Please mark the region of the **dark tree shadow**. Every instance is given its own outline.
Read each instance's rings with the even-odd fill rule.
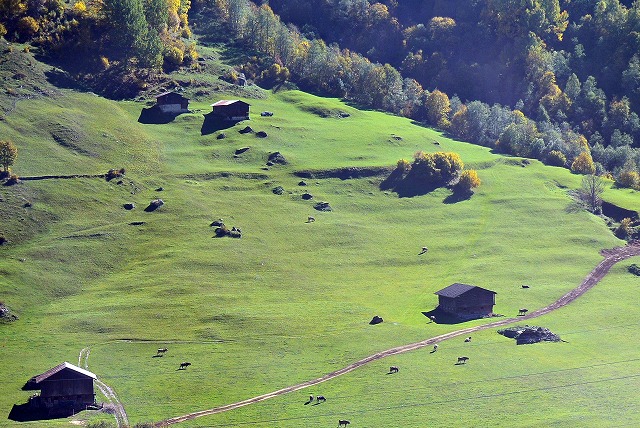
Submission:
[[[54,69],[44,72],[45,76],[49,83],[59,88],[66,89],[73,89],[77,91],[86,92],[89,90],[75,80],[66,72],[61,70]]]
[[[203,124],[201,128],[201,135],[209,135],[215,132],[233,127],[238,121],[224,120],[219,117],[212,114],[212,112],[210,113],[204,114],[204,120]]]
[[[406,173],[401,169],[395,168],[387,178],[381,182],[380,187],[381,190],[390,190],[398,194],[399,197],[412,197],[425,195],[431,193],[439,187],[437,184],[431,182],[424,177],[417,174],[412,170]]]
[[[443,203],[448,204],[452,204],[467,200],[469,200],[473,194],[473,192],[454,191],[451,195],[447,196],[443,201]]]
[[[160,110],[157,106],[153,106],[149,108],[143,108],[139,117],[138,120],[139,123],[148,124],[166,124],[172,122],[180,114],[174,113],[165,113]]]

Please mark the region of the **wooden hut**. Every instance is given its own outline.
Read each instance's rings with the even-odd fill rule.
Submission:
[[[439,296],[439,304],[438,309],[461,319],[470,318],[476,318],[491,315],[495,304],[495,298],[496,292],[479,287],[460,283],[455,283],[434,293]]]
[[[76,409],[79,410],[84,409],[90,405],[95,405],[94,380],[97,378],[95,374],[66,362],[65,362],[31,379],[30,383],[33,385],[33,389],[39,389],[41,392],[30,399],[30,404],[34,407],[48,409],[52,414],[56,410]]]
[[[173,114],[185,113],[189,112],[188,108],[189,104],[189,99],[176,92],[171,91],[165,92],[156,96],[156,105],[162,113]]]
[[[221,100],[211,105],[212,109],[212,114],[217,117],[221,118],[224,120],[234,121],[249,120],[250,104],[247,103],[240,100]]]

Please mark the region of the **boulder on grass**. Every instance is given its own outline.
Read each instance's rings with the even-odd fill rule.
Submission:
[[[328,202],[319,202],[314,205],[314,208],[319,211],[332,211],[332,209]]]
[[[288,163],[285,157],[278,151],[270,154],[269,155],[267,164],[271,163],[272,165],[275,164],[279,164],[283,165]]]
[[[371,325],[375,325],[383,322],[383,319],[379,316],[377,315],[372,318],[372,320],[368,323]]]

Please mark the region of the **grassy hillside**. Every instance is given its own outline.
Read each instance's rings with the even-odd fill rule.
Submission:
[[[213,93],[209,99],[194,97],[193,111],[161,126],[137,122],[145,102],[114,102],[86,93],[57,88],[55,96],[21,100],[0,124],[0,134],[16,141],[20,155],[13,169],[19,176],[101,174],[112,168],[126,168],[122,181],[97,178],[35,180],[0,188],[2,228],[10,243],[0,248],[3,258],[0,297],[21,319],[1,326],[0,414],[8,415],[13,405],[25,402],[31,393],[19,390],[27,379],[65,360],[77,364],[81,348],[90,347],[89,368],[118,393],[132,423],[153,421],[233,402],[322,375],[378,351],[486,321],[480,320],[458,325],[433,324],[421,313],[437,306],[434,292],[454,282],[465,282],[497,291],[496,313],[513,316],[521,306],[533,309],[544,306],[570,290],[601,260],[598,250],[623,244],[593,215],[573,210],[566,190],[579,187],[580,177],[535,161],[524,168],[519,159],[494,155],[484,148],[455,141],[409,121],[295,91],[265,93],[259,98],[243,98],[252,105],[252,120],[203,135],[203,115],[211,102],[239,94]],[[535,321],[560,334],[568,343],[519,346],[492,331],[480,332],[469,345],[453,339],[435,354],[419,351],[381,361],[324,385],[243,409],[185,424],[189,426],[330,426],[338,417],[351,419],[354,426],[469,426],[481,418],[489,426],[620,426],[637,420],[624,409],[633,407],[639,366],[629,334],[638,316],[633,285],[639,282],[619,265],[606,281],[573,305]],[[384,176],[351,179],[301,179],[295,172],[350,167],[387,167],[417,151],[457,151],[467,166],[477,169],[483,184],[470,199],[454,202],[445,188],[411,199],[378,190]],[[242,239],[215,238],[210,222],[219,218],[242,229]],[[637,195],[610,189],[606,195],[637,205]],[[266,167],[268,154],[279,150],[289,163]],[[308,394],[325,394],[327,404],[303,406]],[[237,132],[248,125],[269,135],[263,139]],[[160,197],[166,203],[153,213],[144,211],[150,200]],[[453,364],[460,353],[468,353],[472,361],[464,368]],[[330,202],[332,213],[313,210],[317,201]],[[65,419],[28,424],[32,426],[69,425]],[[385,376],[389,364],[401,366],[399,375]],[[383,325],[367,325],[373,314],[385,318]],[[163,358],[152,358],[160,345],[170,349]],[[76,419],[105,419],[84,411]],[[188,370],[176,371],[181,360],[193,363]],[[0,426],[14,426],[14,422],[0,417]],[[274,117],[259,117],[262,110],[274,111]],[[423,245],[430,247],[427,255],[416,255]],[[271,192],[278,185],[286,190],[281,196]],[[122,205],[133,202],[137,208],[128,212]],[[314,197],[303,201],[305,191]]]

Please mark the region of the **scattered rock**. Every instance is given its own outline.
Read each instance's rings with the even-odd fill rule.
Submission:
[[[298,185],[301,186],[307,186],[307,183],[303,180],[299,182]]]
[[[377,315],[372,318],[372,320],[368,323],[371,325],[375,325],[383,322],[383,319],[379,316]]]
[[[225,133],[221,133],[217,135],[216,138],[217,139],[224,139],[226,138],[226,134]]]
[[[18,320],[18,316],[12,313],[12,312],[4,303],[0,303],[0,320],[7,322],[12,322]]]
[[[303,200],[309,200],[313,198],[313,196],[309,193],[303,193],[305,194],[301,194],[303,195],[301,196]]]
[[[267,161],[266,165],[269,167],[274,165],[274,163],[270,161]],[[262,168],[265,169],[269,169],[267,168]]]
[[[284,188],[280,186],[278,186],[274,188],[273,187],[272,192],[277,195],[282,195],[284,192]]]
[[[163,205],[164,205],[164,203],[162,199],[155,199],[150,202],[149,207],[148,205],[145,209],[146,212],[150,212],[154,211]]]
[[[140,226],[145,224],[145,222],[143,221],[136,221],[129,223],[130,225],[135,226]]]
[[[268,135],[267,133],[263,131],[260,131],[256,133],[256,137],[262,138],[266,138]]]
[[[270,154],[269,153],[267,165],[271,166],[275,164],[279,164],[283,165],[288,163],[285,157],[278,151],[277,151]],[[269,162],[271,162],[271,165],[269,165]]]
[[[525,344],[531,344],[543,341],[559,342],[563,340],[557,335],[553,333],[548,329],[543,327],[531,326],[526,325],[524,326],[516,326],[496,331],[500,334],[506,337],[515,339],[518,345]]]
[[[215,236],[213,237],[219,238],[227,236],[234,238],[241,238],[242,236],[242,232],[240,228],[235,227],[235,226],[230,229],[223,225],[223,226],[219,227],[215,229]]]
[[[3,245],[8,242],[7,238],[4,236],[0,235],[0,245]]]
[[[239,129],[239,133],[243,134],[252,133],[254,132],[252,128],[250,126],[246,126],[246,127],[240,130]]]
[[[332,209],[330,206],[328,202],[319,202],[314,205],[314,208],[319,211],[332,211]]]
[[[164,191],[164,188],[163,187],[159,187],[154,190],[158,192]]]
[[[636,264],[631,264],[628,268],[628,272],[637,276],[640,276],[640,266],[639,266]]]
[[[124,209],[129,210],[133,210],[135,208],[135,204],[133,203],[127,203],[123,204]]]
[[[223,219],[219,219],[214,221],[209,225],[212,227],[223,227],[224,225]]]
[[[243,147],[235,150],[235,154],[238,155],[243,153],[249,150],[251,148],[249,147]]]
[[[273,116],[273,112],[266,111],[262,111],[264,112],[261,112],[261,116],[264,117],[269,117]]]
[[[28,201],[24,203],[23,206],[24,208],[28,208],[32,207],[32,202]]]

